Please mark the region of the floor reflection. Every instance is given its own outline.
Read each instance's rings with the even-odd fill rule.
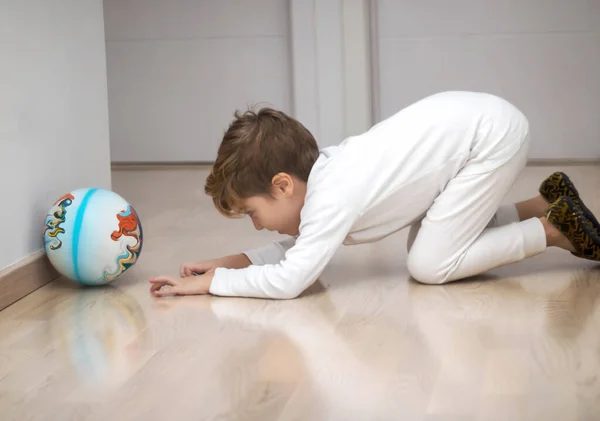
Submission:
[[[141,307],[133,297],[121,289],[111,286],[105,286],[100,288],[83,288],[72,292],[65,301],[55,308],[55,314],[52,320],[51,327],[54,338],[60,338],[60,346],[81,379],[87,382],[97,382],[109,380],[113,382],[129,377],[130,369],[136,365],[145,342],[146,320]]]

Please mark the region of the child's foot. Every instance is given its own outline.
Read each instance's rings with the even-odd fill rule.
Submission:
[[[541,219],[542,223],[545,225],[548,245],[559,247],[572,252],[573,255],[590,260],[600,261],[600,239],[591,222],[586,219],[583,215],[583,211],[568,197],[564,196],[555,201],[548,209],[546,217]],[[555,230],[547,226],[548,223],[553,226]],[[556,231],[559,231],[561,235],[557,235]]]
[[[565,196],[571,199],[574,204],[580,208],[583,214],[584,218],[588,220],[591,224],[596,232],[600,234],[600,224],[590,210],[586,207],[573,183],[565,173],[561,172],[555,172],[542,182],[539,188],[540,195],[549,203],[553,203],[560,198]]]
[[[544,227],[546,233],[547,247],[557,247],[571,252],[575,252],[575,249],[568,239],[562,234],[560,230],[551,223],[550,223],[546,217],[541,217],[540,219]]]
[[[550,204],[542,195],[537,195],[536,197],[523,201],[519,202],[515,204],[519,217],[519,221],[523,221],[532,218],[540,218],[544,216]]]

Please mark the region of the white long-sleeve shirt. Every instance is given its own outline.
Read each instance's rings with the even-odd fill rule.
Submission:
[[[451,179],[468,164],[469,173],[484,172],[507,161],[518,149],[527,131],[527,120],[514,106],[502,99],[485,93],[465,92],[444,92],[423,99],[403,109],[360,135],[347,138],[339,145],[323,149],[310,173],[298,236],[245,252],[253,265],[243,269],[217,268],[209,292],[215,295],[287,299],[296,297],[317,279],[340,245],[350,245],[377,241],[406,227],[424,216],[430,206]]]

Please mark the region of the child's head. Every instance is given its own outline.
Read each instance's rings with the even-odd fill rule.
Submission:
[[[266,229],[290,235],[297,235],[300,219],[300,215],[306,192],[306,184],[311,170],[319,154],[318,146],[313,136],[301,123],[282,112],[269,108],[264,108],[256,112],[250,110],[243,113],[236,112],[234,121],[230,125],[221,142],[215,164],[205,183],[205,192],[212,197],[216,208],[224,215],[232,217],[248,214],[257,229]]]

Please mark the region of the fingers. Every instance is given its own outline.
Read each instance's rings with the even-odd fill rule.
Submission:
[[[154,285],[167,285],[174,286],[178,284],[178,282],[174,279],[170,277],[163,276],[159,276],[151,279],[148,281],[150,282]]]
[[[167,294],[171,294],[175,293],[180,290],[180,286],[178,282],[172,278],[168,277],[164,277],[160,276],[162,277],[158,277],[148,280],[152,284],[150,288],[150,292],[157,296],[163,296]],[[165,286],[170,286],[171,288],[164,290],[160,290]]]
[[[159,297],[163,297],[169,295],[185,295],[185,293],[179,288],[181,287],[171,287],[173,288],[165,289],[157,289],[153,291],[152,292],[153,295]]]
[[[188,265],[184,264],[180,266],[180,275],[182,278],[185,277],[189,277],[190,275],[190,270]]]
[[[181,278],[194,276],[193,273],[193,269],[192,271],[193,265],[191,264],[183,264],[180,269],[180,276],[183,277]]]
[[[160,297],[170,295],[187,295],[194,294],[194,289],[192,285],[185,283],[183,283],[179,280],[174,279],[169,277],[161,277],[154,278],[149,280],[151,284],[150,291],[154,296]],[[169,288],[164,288],[166,286]]]
[[[164,286],[168,284],[158,282],[154,282],[151,280],[150,279],[151,284],[152,284],[149,291],[154,292],[159,290]]]
[[[183,264],[180,268],[180,275],[182,278],[195,276],[200,275],[204,273],[209,269],[209,265],[205,264]]]

